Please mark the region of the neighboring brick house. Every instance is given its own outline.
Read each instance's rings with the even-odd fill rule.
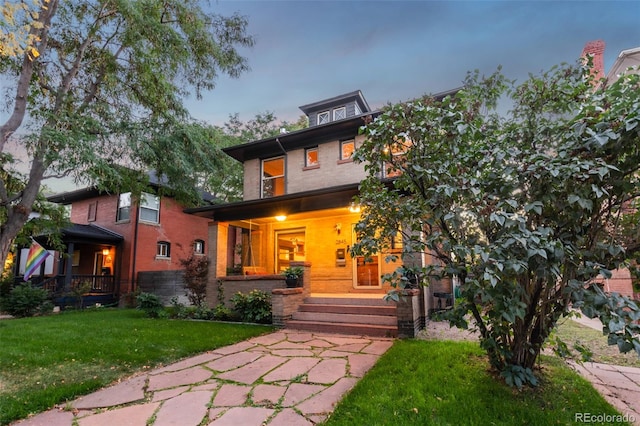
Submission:
[[[206,256],[206,244],[209,220],[184,213],[185,206],[170,197],[144,193],[139,199],[128,192],[117,194],[102,193],[94,188],[87,188],[50,196],[48,201],[70,206],[72,226],[62,230],[63,240],[67,247],[67,256],[62,258],[58,271],[58,288],[72,288],[82,281],[93,283],[90,293],[95,296],[102,295],[102,301],[107,299],[106,292],[116,299],[141,288],[141,275],[156,272],[147,282],[144,291],[157,289],[160,284],[179,289],[178,296],[185,296],[179,273],[183,268],[180,262],[193,254]],[[152,184],[151,188],[158,190],[158,184]]]
[[[583,58],[588,55],[592,57],[593,67],[592,73],[599,79],[605,78],[606,83],[610,84],[618,80],[621,75],[628,73],[640,73],[640,47],[633,48],[621,51],[608,73],[605,75],[603,54],[605,50],[605,42],[601,40],[586,42],[581,55]],[[631,273],[628,268],[613,270],[611,277],[607,279],[601,278],[599,279],[605,292],[615,292],[619,294],[640,300],[640,291],[634,291]]]

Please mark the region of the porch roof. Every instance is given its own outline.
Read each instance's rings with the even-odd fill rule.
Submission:
[[[62,229],[63,242],[85,242],[108,243],[116,244],[121,242],[125,239],[123,236],[117,233],[95,225],[87,224],[89,225],[72,223],[71,226]]]
[[[185,209],[187,213],[221,222],[271,217],[316,211],[342,207],[347,208],[358,193],[359,183],[339,186],[263,199],[251,200],[233,203]]]

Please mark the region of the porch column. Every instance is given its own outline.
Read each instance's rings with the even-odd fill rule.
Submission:
[[[398,337],[405,338],[415,338],[420,330],[420,302],[419,298],[420,294],[420,289],[405,289],[400,292],[397,304],[397,315]]]
[[[293,313],[298,312],[299,306],[303,304],[305,299],[310,296],[310,275],[311,263],[302,261],[291,261],[289,267],[302,267],[304,271],[302,279],[302,287],[292,288],[277,288],[272,290],[272,321],[273,325],[279,328],[284,328],[287,320],[291,320]]]
[[[217,277],[226,276],[227,258],[227,242],[229,227],[228,223],[210,222],[208,230],[208,256],[209,262],[208,277],[206,293],[206,302],[209,307],[214,308],[218,303],[218,290]]]
[[[65,270],[64,279],[64,285],[63,290],[67,291],[71,289],[72,275],[73,260],[74,252],[74,243],[70,241],[67,245],[67,253],[68,257],[67,257],[65,266],[66,266]]]

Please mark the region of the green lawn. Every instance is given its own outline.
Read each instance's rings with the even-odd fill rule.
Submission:
[[[336,408],[326,425],[553,425],[574,423],[575,413],[618,414],[590,385],[556,358],[543,356],[540,387],[518,391],[507,387],[492,376],[484,353],[476,342],[399,340]],[[0,424],[5,425],[14,420],[43,410],[104,386],[121,377],[271,331],[270,327],[197,321],[147,319],[141,312],[133,310],[91,310],[46,317],[0,321]]]
[[[588,382],[576,374],[557,358],[543,357],[541,383],[537,388],[519,391],[507,387],[493,377],[483,352],[476,342],[403,340],[397,342],[343,400],[325,424],[329,426],[346,425],[470,425],[561,425],[574,424],[576,413],[607,414],[614,415],[618,414],[594,389]]]
[[[65,313],[53,316],[0,321],[0,424],[5,425],[12,421],[46,409],[107,385],[119,378],[141,370],[169,363],[185,357],[223,346],[271,331],[271,327],[198,321],[148,319],[141,311],[108,309]]]

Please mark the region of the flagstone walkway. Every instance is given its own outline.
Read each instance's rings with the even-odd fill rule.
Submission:
[[[57,408],[16,423],[21,426],[110,426],[114,425],[147,426],[192,425],[209,424],[217,426],[231,425],[256,426],[266,425],[283,426],[312,425],[326,419],[339,401],[394,343],[392,339],[307,333],[284,330],[224,347],[136,376]]]

